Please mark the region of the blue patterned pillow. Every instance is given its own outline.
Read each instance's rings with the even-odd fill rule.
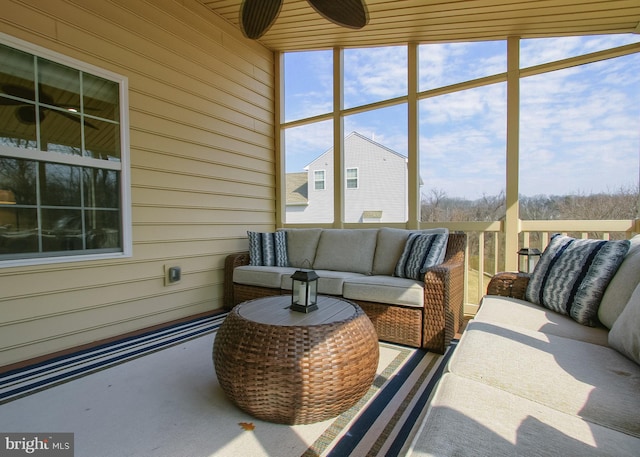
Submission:
[[[269,233],[252,232],[248,231],[249,244],[250,265],[257,266],[273,266],[284,267],[288,266],[287,244],[286,231],[281,231]]]
[[[411,233],[407,239],[404,249],[395,268],[394,275],[398,277],[407,278],[424,281],[424,275],[429,267],[437,265],[442,259],[443,253],[446,249],[448,238],[448,234],[444,233],[435,234]]]
[[[625,257],[630,245],[629,240],[610,241],[587,239],[577,239],[559,234],[555,234],[545,249],[529,281],[525,294],[526,300],[562,314],[568,315],[580,324],[594,326],[597,321],[597,313],[604,291]]]

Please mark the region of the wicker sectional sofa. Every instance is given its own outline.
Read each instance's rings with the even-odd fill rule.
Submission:
[[[313,268],[319,276],[318,289],[319,294],[341,296],[358,304],[370,318],[381,340],[443,353],[462,323],[463,312],[464,259],[467,235],[447,232],[446,248],[438,264],[427,269],[420,280],[394,276],[394,270],[411,234],[418,231],[391,228],[369,229],[332,229],[310,228],[306,229],[286,229],[287,266],[251,265],[249,252],[233,254],[226,257],[224,280],[226,309],[230,309],[241,302],[265,296],[290,294],[292,286],[290,277],[298,268]]]
[[[604,291],[596,310],[599,324],[594,327],[581,324],[570,311],[568,316],[531,302],[536,274],[500,273],[492,279],[478,313],[466,328],[431,399],[430,406],[408,453],[413,456],[640,456],[640,236],[636,236]]]

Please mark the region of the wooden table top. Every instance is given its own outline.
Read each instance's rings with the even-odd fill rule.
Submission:
[[[349,301],[337,297],[323,296],[318,295],[318,310],[308,313],[304,313],[290,310],[291,300],[291,295],[282,295],[259,298],[237,305],[237,314],[245,319],[262,324],[284,326],[310,326],[326,324],[347,320],[353,317],[357,311],[356,305]]]

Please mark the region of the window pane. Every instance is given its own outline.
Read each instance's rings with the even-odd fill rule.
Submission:
[[[96,169],[88,168],[83,168],[84,186],[84,202],[86,207],[99,208],[118,208],[120,203],[120,190],[119,173],[113,170]]]
[[[420,139],[420,175],[423,182],[422,189],[421,221],[433,221],[498,220],[505,215],[504,201],[506,177],[506,84],[502,83],[457,92],[420,101],[421,134]]]
[[[353,107],[407,95],[408,91],[407,84],[407,46],[388,47],[352,49],[344,49],[344,104],[345,108]]]
[[[81,117],[77,114],[57,110],[45,109],[41,109],[40,112],[41,149],[44,151],[55,152],[73,155],[81,155],[82,148],[81,137]]]
[[[46,163],[40,163],[40,185],[41,201],[42,205],[55,206],[81,206],[80,177],[80,167],[76,167],[58,164]]]
[[[2,64],[0,67],[0,95],[5,94],[13,97],[35,101],[34,71],[34,59],[32,55],[0,44],[0,61]],[[2,99],[2,104],[11,103],[6,99]]]
[[[80,210],[62,209],[44,209],[41,211],[42,217],[42,246],[43,252],[59,251],[80,250],[84,249],[82,222],[82,214]]]
[[[66,110],[72,110],[77,113],[80,109],[80,73],[78,70],[40,58],[38,64],[39,102],[44,104],[62,108]]]
[[[119,125],[99,120],[85,118],[85,145],[86,155],[93,158],[116,161],[120,161],[120,146]]]
[[[613,34],[611,35],[574,37],[543,38],[522,40],[520,50],[520,67],[524,68],[550,62],[608,49],[628,44],[640,42],[640,37],[636,34]]]
[[[419,45],[419,91],[424,91],[502,73],[507,72],[506,51],[506,41],[434,44]]]
[[[325,178],[326,174],[327,173],[323,170],[318,170],[314,171],[314,189],[317,190],[325,190],[326,186]]]
[[[349,132],[345,138],[345,175],[349,168],[357,169],[359,174],[356,187],[345,193],[345,222],[365,222],[368,214],[377,214],[376,222],[406,222],[408,218],[408,202],[407,189],[408,183],[407,152],[408,148],[407,105],[403,104],[345,117],[345,132]]]
[[[0,157],[0,189],[12,194],[8,200],[13,201],[18,205],[37,205],[36,186],[36,170],[35,166],[36,162],[19,159]]]
[[[333,108],[333,51],[312,51],[310,52],[303,52],[285,53],[284,58],[284,79],[285,121],[289,121],[311,117],[317,115],[331,112]]]
[[[117,83],[85,73],[82,74],[83,86],[83,103],[84,113],[94,116],[119,122],[119,88]]]
[[[290,223],[304,223],[333,222],[333,152],[332,143],[333,133],[331,120],[298,127],[285,129],[286,203],[286,209],[285,222]],[[325,190],[316,190],[315,171],[324,171]]]
[[[119,248],[120,244],[120,224],[119,213],[116,211],[92,210],[85,213],[86,218],[85,223],[87,231],[86,244],[86,249],[108,249]]]
[[[596,205],[593,196],[637,194],[640,142],[638,123],[640,115],[640,54],[635,54],[521,79],[520,190],[527,197],[541,196],[554,197],[554,214],[536,215],[523,206],[526,200],[521,200],[522,218],[577,219],[627,219],[636,217],[636,205]]]
[[[0,205],[0,254],[11,254],[34,253],[38,252],[39,248],[38,240],[39,240],[38,234],[37,213],[36,209],[21,208],[7,205]]]

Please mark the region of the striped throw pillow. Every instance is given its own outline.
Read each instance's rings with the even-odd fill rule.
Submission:
[[[282,231],[267,233],[254,232],[248,231],[249,244],[250,264],[254,266],[273,266],[284,267],[288,266],[287,243],[286,232]]]
[[[597,313],[603,294],[629,249],[630,244],[628,240],[610,241],[587,239],[577,239],[556,233],[552,238],[542,255],[532,274],[525,293],[525,299],[559,313],[568,315],[580,324],[594,326],[597,322]]]
[[[443,257],[443,253],[446,249],[449,234],[445,233],[433,234],[411,233],[408,237],[403,251],[397,264],[393,275],[398,277],[407,278],[424,281],[424,275],[429,267],[437,265]]]

